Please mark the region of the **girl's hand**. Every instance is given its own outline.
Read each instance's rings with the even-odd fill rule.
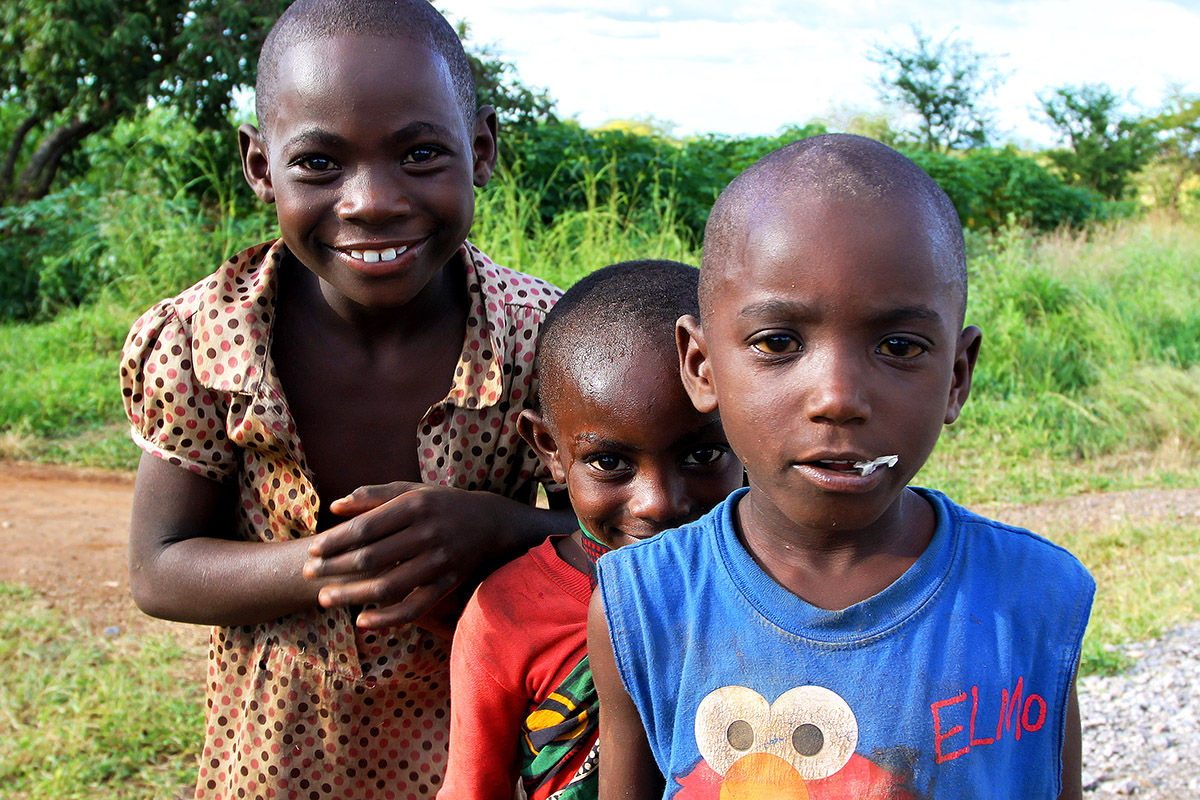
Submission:
[[[479,581],[482,569],[511,558],[558,530],[565,532],[574,528],[571,515],[540,510],[494,494],[407,482],[396,482],[386,485],[363,487],[329,506],[335,514],[356,516],[312,539],[303,573],[308,580],[333,579],[319,590],[321,606],[371,605],[356,618],[359,627],[376,628],[413,622],[427,613],[454,589],[474,576],[468,586]]]

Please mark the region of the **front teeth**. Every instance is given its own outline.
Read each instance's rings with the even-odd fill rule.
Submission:
[[[880,457],[870,461],[861,461],[853,462],[852,467],[859,471],[861,476],[868,476],[881,467],[894,467],[898,462],[898,455],[889,455]],[[829,464],[838,464],[847,462],[828,459],[823,459],[818,463]]]
[[[407,245],[398,249],[394,248],[389,248],[382,250],[350,250],[351,257],[368,263],[389,262],[395,259],[398,255],[403,254],[407,249]]]

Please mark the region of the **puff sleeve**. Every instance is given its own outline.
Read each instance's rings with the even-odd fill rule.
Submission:
[[[180,317],[174,301],[166,300],[147,311],[133,325],[124,345],[120,369],[120,380],[125,410],[130,423],[132,440],[146,452],[219,482],[229,479],[236,469],[235,449],[226,433],[225,410],[229,402],[224,393],[201,386],[194,373],[190,321]]]

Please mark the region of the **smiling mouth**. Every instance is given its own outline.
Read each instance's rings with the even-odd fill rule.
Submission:
[[[380,250],[373,250],[369,249],[359,250],[349,250],[341,249],[341,252],[349,254],[351,258],[368,263],[390,262],[394,260],[400,255],[407,251],[408,246],[402,246],[398,248],[387,248]]]

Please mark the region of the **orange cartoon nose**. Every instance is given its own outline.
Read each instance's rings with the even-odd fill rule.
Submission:
[[[793,766],[783,759],[768,753],[759,752],[746,755],[737,761],[727,770],[721,785],[720,800],[808,800],[809,796],[804,780]]]

